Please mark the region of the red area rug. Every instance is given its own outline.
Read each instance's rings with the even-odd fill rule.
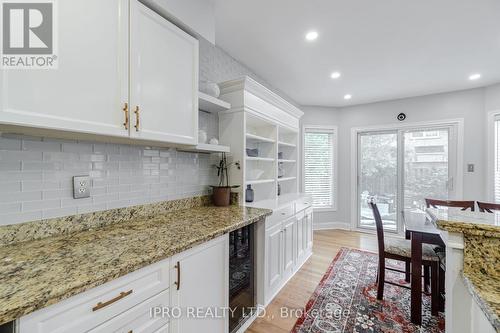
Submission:
[[[351,249],[342,248],[332,262],[306,306],[304,313],[297,321],[291,333],[314,333],[318,332],[353,333],[378,332],[391,333],[411,333],[415,332],[424,333],[433,333],[444,332],[444,315],[440,313],[439,316],[431,316],[430,303],[430,297],[423,295],[423,315],[421,327],[410,323],[410,290],[386,284],[384,292],[384,300],[379,302],[376,298],[376,276],[378,261],[378,256],[374,253]],[[386,271],[386,280],[404,284],[404,276],[398,272]],[[388,260],[387,264],[393,267],[403,268],[404,264],[394,261]]]

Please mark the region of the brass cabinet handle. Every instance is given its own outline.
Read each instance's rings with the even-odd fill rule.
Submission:
[[[134,113],[135,113],[136,117],[136,123],[135,125],[136,131],[139,131],[140,121],[140,117],[139,113],[140,111],[139,106],[136,106]]]
[[[98,302],[92,309],[92,311],[96,311],[105,307],[116,302],[121,299],[131,294],[132,294],[133,290],[128,290],[130,291],[122,292],[117,296],[114,298],[105,302]]]
[[[129,116],[128,103],[125,103],[124,106],[124,108],[122,109],[125,114],[125,122],[123,124],[126,130],[127,129],[128,131],[129,127]]]
[[[175,266],[174,266],[177,270],[177,280],[174,284],[178,287],[175,288],[178,290],[180,289],[180,263],[179,260]]]

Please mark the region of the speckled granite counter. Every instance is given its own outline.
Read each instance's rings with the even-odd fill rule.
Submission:
[[[258,221],[271,214],[271,210],[237,206],[221,207],[206,206],[208,200],[202,199],[194,203],[188,200],[127,208],[95,213],[78,215],[66,218],[27,223],[0,228],[0,282],[0,324],[4,323],[92,288],[229,232]]]
[[[429,209],[428,212],[431,216],[439,228],[449,232],[458,233],[462,233],[464,241],[464,253],[463,274],[464,284],[483,311],[495,329],[500,332],[500,217],[500,213],[487,213],[464,211],[458,208],[442,208],[438,209]]]

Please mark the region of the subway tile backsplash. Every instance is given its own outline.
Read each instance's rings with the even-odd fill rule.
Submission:
[[[19,223],[39,219],[56,217],[161,201],[206,194],[210,185],[216,183],[217,179],[210,155],[182,152],[167,148],[74,141],[4,134],[0,138],[0,225]],[[91,176],[91,197],[83,199],[72,199],[72,176],[87,174]],[[213,123],[209,129],[209,132],[216,132]]]

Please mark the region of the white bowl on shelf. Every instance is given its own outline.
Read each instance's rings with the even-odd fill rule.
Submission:
[[[263,175],[264,171],[265,170],[257,169],[252,169],[248,171],[248,175],[251,181],[252,180],[257,180]]]

